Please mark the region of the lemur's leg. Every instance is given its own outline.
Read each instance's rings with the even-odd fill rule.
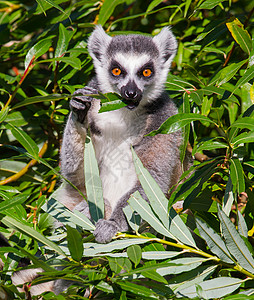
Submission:
[[[85,88],[77,90],[70,102],[71,113],[70,113],[64,132],[61,153],[61,169],[62,175],[70,181],[76,186],[85,194],[84,160],[84,148],[88,125],[88,121],[87,114],[92,104],[93,98],[85,95],[94,94],[98,94],[96,89],[89,87],[85,87]],[[73,188],[68,183],[64,183],[64,187],[58,191],[57,198],[70,209],[72,209],[83,200],[82,196]]]

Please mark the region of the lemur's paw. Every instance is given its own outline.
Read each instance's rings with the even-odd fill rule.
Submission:
[[[111,241],[113,236],[119,231],[117,224],[113,221],[102,219],[100,219],[96,224],[96,228],[94,232],[93,233],[94,236],[96,241],[99,243],[107,243]]]
[[[70,101],[70,107],[73,112],[76,116],[78,121],[81,123],[83,123],[88,111],[91,106],[91,103],[93,99],[92,97],[86,95],[92,94],[96,94],[99,92],[95,89],[90,87],[84,87],[86,88],[78,89],[78,90],[74,92],[73,97]]]

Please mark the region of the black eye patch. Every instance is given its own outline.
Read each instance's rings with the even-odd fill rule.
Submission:
[[[149,79],[153,77],[155,72],[154,66],[153,62],[149,62],[145,64],[138,70],[137,74],[139,78]]]
[[[120,77],[124,77],[127,73],[124,67],[121,66],[117,61],[113,60],[110,65],[109,70],[110,75],[114,78]],[[116,76],[114,70],[118,70],[120,71],[118,76]]]

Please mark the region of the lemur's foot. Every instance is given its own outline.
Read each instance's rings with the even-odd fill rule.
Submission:
[[[73,97],[70,101],[70,108],[77,118],[78,122],[83,123],[87,114],[87,113],[91,106],[91,103],[93,99],[91,96],[87,96],[87,95],[92,94],[96,94],[99,92],[95,89],[90,87],[85,87],[83,88],[78,90],[74,92]]]
[[[96,228],[93,233],[94,236],[96,241],[99,243],[107,243],[111,241],[113,236],[119,231],[119,229],[116,223],[116,222],[110,220],[100,219],[96,224]]]

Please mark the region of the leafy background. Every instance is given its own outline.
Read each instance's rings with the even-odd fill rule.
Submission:
[[[40,299],[144,299],[203,298],[248,299],[254,296],[254,284],[253,236],[254,228],[254,146],[254,92],[253,79],[254,75],[253,4],[248,0],[220,1],[216,0],[184,1],[153,1],[113,0],[95,1],[29,0],[25,1],[0,1],[0,62],[1,124],[0,197],[0,230],[8,239],[13,247],[1,247],[0,252],[4,265],[0,275],[1,280],[0,299],[38,299],[40,296],[31,296],[29,283],[25,288],[26,292],[20,292],[11,282],[11,273],[19,268],[18,263],[21,257],[28,257],[32,262],[29,268],[40,267],[45,271],[34,281],[33,285],[58,278],[72,280],[71,286],[63,293],[57,296],[50,292],[42,295]],[[182,159],[186,148],[195,156],[194,166],[186,175],[190,178],[177,186],[168,201],[133,152],[133,157],[140,181],[150,201],[146,203],[138,193],[133,194],[125,211],[133,232],[119,234],[114,241],[106,245],[94,244],[92,233],[95,224],[80,214],[69,211],[55,200],[53,192],[59,187],[61,178],[58,162],[63,128],[69,110],[68,101],[75,89],[85,86],[93,74],[93,66],[86,48],[86,41],[95,24],[101,24],[109,34],[130,33],[158,33],[161,27],[170,25],[178,41],[179,48],[166,84],[166,88],[179,107],[179,115],[167,120],[156,133],[166,134],[182,128],[184,139]],[[91,170],[85,169],[93,176],[99,176],[89,140],[86,149],[88,158],[93,161]],[[104,98],[108,109],[115,109],[112,94]],[[66,225],[53,231],[54,218]],[[88,202],[101,202],[92,194]],[[147,222],[140,226],[140,216]],[[177,214],[171,206],[176,203]],[[92,181],[86,184],[92,188]]]

